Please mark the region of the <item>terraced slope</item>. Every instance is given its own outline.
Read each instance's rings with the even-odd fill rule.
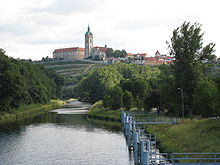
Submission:
[[[86,61],[82,60],[77,60],[75,61],[65,61],[67,62],[61,61],[63,62],[47,63],[43,64],[45,68],[49,68],[55,70],[58,74],[66,76],[75,76],[81,74],[81,73],[89,70],[92,69],[105,66],[108,65],[108,64],[101,62]]]

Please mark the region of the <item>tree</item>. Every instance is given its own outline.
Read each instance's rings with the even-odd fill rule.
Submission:
[[[114,109],[120,109],[123,105],[123,99],[122,101],[123,97],[123,90],[118,86],[116,86],[116,87],[112,89],[110,93],[111,100],[110,104],[111,102],[111,108]]]
[[[184,96],[185,110],[186,114],[187,114],[191,113],[193,101],[193,95],[199,79],[201,71],[200,69],[201,69],[200,65],[201,65],[203,60],[212,60],[214,57],[213,53],[215,52],[214,48],[215,44],[211,43],[204,47],[203,46],[203,34],[205,34],[201,32],[201,25],[197,23],[196,23],[192,25],[188,22],[184,22],[182,26],[178,28],[173,31],[173,35],[171,39],[171,44],[169,45],[170,53],[175,58],[174,65],[175,88],[182,88],[184,91]]]
[[[108,48],[106,52],[106,56],[109,57],[113,57],[114,51],[112,48]]]
[[[123,58],[127,56],[127,54],[126,50],[122,49],[120,56],[121,57]]]
[[[5,51],[0,48],[0,112],[5,111],[10,111],[17,108],[22,105],[36,103],[44,103],[48,102],[51,98],[55,98],[59,97],[60,93],[63,84],[62,77],[58,76],[56,72],[52,71],[42,68],[37,65],[27,62],[23,60],[17,60],[9,57],[5,55]]]
[[[203,116],[204,117],[208,117],[214,115],[218,115],[217,110],[216,104],[217,92],[217,87],[214,81],[213,81],[206,77],[205,77],[199,81],[198,84],[197,88],[195,89],[194,100],[193,104],[194,114]]]
[[[144,107],[144,98],[140,98],[138,95],[135,99],[135,103],[137,108],[140,110]]]
[[[105,95],[107,96],[104,96],[103,101],[103,105],[106,109],[107,108],[111,106],[111,97],[109,95]]]
[[[155,91],[152,91],[150,95],[147,97],[146,98],[144,103],[145,109],[148,109],[146,110],[153,108],[159,108],[160,104],[160,95],[158,90],[153,90]]]
[[[94,103],[95,102],[101,100],[106,95],[116,86],[119,84],[122,78],[122,77],[115,68],[111,67],[106,67],[102,68],[99,68],[95,70],[92,72],[79,83],[76,88],[77,88],[78,94],[81,99],[81,100]]]
[[[125,110],[130,110],[133,104],[133,98],[132,93],[126,90],[124,93],[123,100],[123,106],[127,109]]]
[[[124,49],[120,50],[115,50],[115,52],[112,48],[108,48],[106,52],[106,56],[109,57],[113,57],[117,58],[122,57],[123,58],[127,56],[127,53]]]

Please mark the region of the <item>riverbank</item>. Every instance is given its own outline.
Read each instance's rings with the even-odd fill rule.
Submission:
[[[193,120],[185,119],[181,124],[173,125],[150,125],[146,126],[147,131],[151,133],[156,135],[157,139],[159,142],[159,147],[162,152],[180,152],[178,153],[187,152],[219,152],[220,148],[220,120],[211,120],[205,119],[197,120]]]
[[[210,120],[206,119],[194,120],[185,119],[182,123],[175,125],[168,124],[154,125],[150,125],[146,126],[146,130],[152,134],[155,134],[157,138],[159,148],[160,148],[161,152],[173,152],[171,153],[177,152],[181,153],[182,152],[219,152],[220,146],[220,120]],[[96,102],[91,108],[88,114],[89,117],[98,119],[114,121],[121,121],[121,110],[107,110],[102,107],[102,102]]]
[[[0,119],[0,124],[2,124],[19,120],[35,116],[40,114],[45,113],[45,112],[50,110],[59,108],[63,106],[65,102],[60,100],[51,100],[49,103],[45,104],[34,104],[21,106],[18,110],[16,110],[12,113],[7,113],[1,114]]]
[[[113,121],[120,122],[121,120],[121,110],[110,110],[104,109],[102,105],[102,101],[99,101],[92,105],[88,113],[88,117],[91,118],[100,119]]]

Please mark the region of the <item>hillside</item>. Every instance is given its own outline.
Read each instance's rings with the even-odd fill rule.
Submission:
[[[101,67],[108,65],[108,64],[102,62],[90,61],[80,60],[76,60],[74,61],[65,61],[45,63],[41,64],[46,68],[51,69],[55,71],[59,74],[65,76],[76,76],[82,73],[90,70],[93,69]]]

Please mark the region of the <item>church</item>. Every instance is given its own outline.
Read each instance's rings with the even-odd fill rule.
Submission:
[[[53,54],[53,58],[55,59],[72,60],[86,59],[99,60],[105,60],[106,56],[106,52],[109,48],[105,45],[105,47],[97,47],[99,46],[93,47],[93,34],[90,30],[90,29],[89,25],[87,31],[85,34],[85,48],[75,47],[58,49],[54,50]]]

